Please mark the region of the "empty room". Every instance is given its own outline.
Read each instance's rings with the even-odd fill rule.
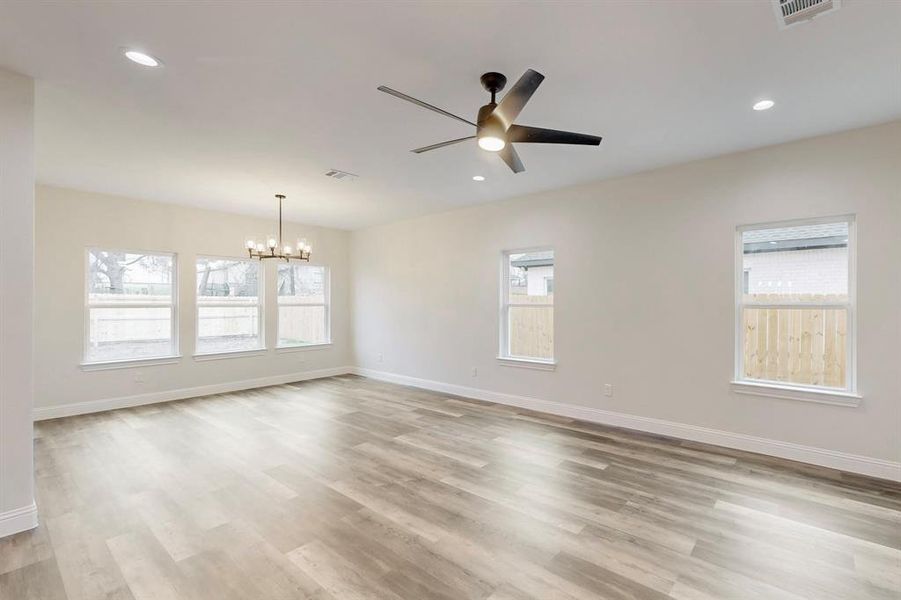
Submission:
[[[0,0],[0,600],[901,600],[901,0],[561,0],[502,1]]]

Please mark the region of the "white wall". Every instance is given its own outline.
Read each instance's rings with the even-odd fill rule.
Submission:
[[[357,231],[351,235],[352,296],[355,361],[364,369],[618,413],[672,422],[894,462],[901,460],[901,182],[901,121],[886,125],[757,150]],[[859,302],[859,387],[864,401],[856,408],[736,394],[730,390],[734,362],[734,234],[737,225],[848,213],[857,214]],[[501,250],[541,246],[555,248],[556,372],[529,370],[498,365],[498,273]],[[604,383],[615,385],[612,398],[601,394]]]
[[[0,69],[0,537],[37,526],[37,514],[34,506],[32,457],[33,451],[31,415],[32,410],[33,366],[32,342],[33,336],[33,292],[34,190],[33,81],[29,78]]]
[[[286,223],[285,234],[290,240],[302,233],[314,247],[313,263],[331,267],[332,313],[332,345],[323,349],[287,352],[270,349],[264,356],[234,357],[210,361],[195,361],[193,354],[195,331],[195,260],[198,255],[242,257],[245,236],[256,233],[263,235],[272,230],[277,213],[273,203],[273,220],[263,219],[51,187],[38,186],[36,224],[38,244],[36,252],[35,345],[37,355],[35,396],[36,416],[42,418],[89,411],[128,403],[136,403],[202,394],[236,385],[300,379],[300,374],[324,374],[350,365],[348,290],[348,232]],[[179,334],[182,359],[176,364],[87,372],[78,367],[83,360],[84,328],[85,249],[92,246],[177,253],[178,266]],[[275,261],[264,262],[265,293],[264,298],[265,336],[269,349],[275,346],[276,330]]]

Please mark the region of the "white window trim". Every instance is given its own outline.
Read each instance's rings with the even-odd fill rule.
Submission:
[[[83,310],[83,343],[81,369],[86,371],[116,369],[158,364],[170,364],[178,361],[182,357],[179,352],[178,301],[179,297],[178,282],[178,255],[173,252],[129,249],[95,246],[85,247]],[[91,361],[87,359],[90,346],[90,309],[95,308],[170,308],[170,353],[158,356],[97,361]],[[92,251],[117,252],[146,255],[169,256],[172,260],[171,285],[171,300],[168,304],[150,303],[126,303],[106,302],[90,303],[90,255]]]
[[[157,358],[149,357],[151,358],[128,359],[108,361],[83,362],[79,365],[81,370],[88,372],[110,370],[134,368],[153,366],[177,364],[181,361],[182,355],[179,354],[175,355]]]
[[[264,317],[266,269],[260,260],[243,257],[204,255],[196,255],[194,262],[194,330],[194,349],[193,358],[198,361],[246,357],[265,353],[267,349],[265,337],[265,321]],[[258,317],[259,346],[255,348],[209,352],[198,352],[200,308],[234,307],[240,305],[236,303],[218,302],[206,302],[201,304],[198,293],[197,262],[202,259],[252,263],[258,265],[259,272],[257,300],[256,304],[247,303],[239,306],[258,307]]]
[[[280,346],[275,349],[278,354],[285,353],[299,352],[323,350],[329,349],[333,346],[333,342],[323,342],[319,343],[315,343],[290,346]]]
[[[318,303],[301,302],[294,300],[283,302],[282,297],[278,293],[278,278],[276,269],[276,300],[277,308],[284,306],[323,307],[325,311],[325,340],[306,344],[296,344],[284,345],[279,343],[280,310],[276,315],[276,350],[282,352],[289,351],[321,349],[332,345],[331,330],[331,312],[330,308],[331,298],[331,270],[327,265],[319,264],[309,264],[305,265],[293,265],[303,267],[316,267],[324,269],[324,302]],[[294,298],[287,296],[283,298]]]
[[[268,354],[268,349],[264,348],[259,349],[239,350],[234,350],[203,353],[194,353],[193,359],[199,362],[237,358],[243,358],[261,356]]]
[[[744,225],[736,228],[734,244],[735,266],[735,308],[734,321],[735,333],[734,362],[734,378],[731,382],[732,388],[736,393],[855,407],[859,405],[862,398],[857,389],[857,282],[856,277],[857,243],[856,221],[855,214],[779,221]],[[848,244],[848,302],[819,304],[807,303],[789,303],[781,304],[744,302],[743,277],[743,253],[742,232],[749,230],[833,223],[846,221],[849,227]],[[846,354],[847,358],[846,388],[837,388],[789,383],[780,381],[749,379],[743,377],[743,361],[744,333],[742,310],[745,306],[757,308],[808,308],[817,309],[840,308],[847,310]]]
[[[851,407],[857,407],[861,404],[862,396],[857,393],[848,392],[837,389],[798,385],[777,384],[769,381],[744,379],[731,381],[731,385],[733,392],[741,394],[793,400]]]
[[[557,363],[553,360],[547,360],[523,358],[498,356],[496,358],[499,364],[503,366],[523,368],[546,371],[555,371]]]
[[[542,308],[550,307],[555,317],[556,315],[555,303],[509,303],[509,258],[511,254],[548,251],[554,252],[555,268],[554,272],[556,277],[556,252],[552,246],[539,246],[534,247],[508,250],[501,251],[499,314],[499,354],[496,358],[500,364],[507,366],[515,366],[545,370],[554,370],[556,366],[556,348],[552,348],[553,357],[549,359],[544,359],[533,357],[512,355],[509,351],[509,309],[513,307]]]

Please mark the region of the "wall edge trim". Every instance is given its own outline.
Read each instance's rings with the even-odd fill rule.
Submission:
[[[29,505],[0,513],[0,538],[6,537],[21,532],[36,528],[38,525],[38,513],[36,504],[34,501]]]
[[[37,421],[106,411],[185,399],[215,394],[226,393],[244,390],[348,374],[353,369],[348,366],[341,366],[272,376],[154,392],[53,406],[34,407],[33,419]]]

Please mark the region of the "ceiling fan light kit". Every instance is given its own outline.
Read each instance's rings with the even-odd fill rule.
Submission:
[[[526,170],[512,143],[542,143],[587,145],[598,146],[603,138],[598,136],[518,125],[513,122],[544,79],[543,75],[529,68],[497,104],[496,94],[504,89],[507,79],[503,74],[495,72],[484,73],[480,79],[482,85],[491,95],[491,101],[479,109],[476,123],[385,86],[379,86],[378,90],[475,127],[477,134],[411,150],[418,154],[476,138],[479,147],[487,151],[496,152],[515,174]]]
[[[255,258],[259,260],[270,259],[277,259],[287,261],[294,260],[309,261],[311,256],[312,248],[304,237],[297,240],[296,246],[284,245],[282,241],[283,233],[282,208],[283,200],[287,197],[281,194],[275,194],[279,206],[278,229],[278,236],[271,234],[265,237],[265,243],[253,237],[248,237],[245,241],[245,247],[250,258]]]

